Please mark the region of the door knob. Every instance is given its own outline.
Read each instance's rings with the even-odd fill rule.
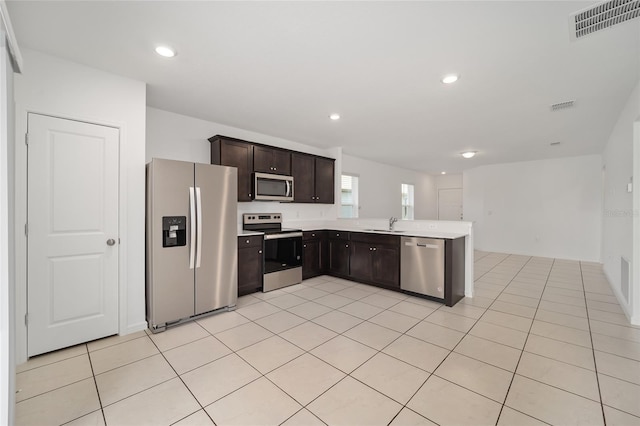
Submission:
[[[106,242],[108,246],[112,246],[115,245],[115,240],[113,239],[108,239],[107,242]]]

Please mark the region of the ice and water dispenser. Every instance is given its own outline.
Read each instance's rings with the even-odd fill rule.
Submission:
[[[186,216],[165,216],[162,218],[163,240],[162,238],[163,247],[167,247],[186,246]]]

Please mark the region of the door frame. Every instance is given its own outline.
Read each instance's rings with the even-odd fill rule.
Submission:
[[[25,322],[28,301],[27,294],[27,238],[25,234],[25,226],[28,217],[27,200],[27,147],[25,143],[25,135],[28,129],[28,114],[35,114],[115,128],[119,130],[118,143],[119,154],[118,161],[119,184],[118,189],[118,238],[126,237],[127,221],[125,196],[128,184],[125,164],[125,150],[121,142],[126,139],[126,128],[125,123],[98,119],[93,117],[74,116],[54,111],[45,111],[35,108],[16,104],[15,163],[15,256],[16,260],[15,271],[16,278],[15,319],[15,358],[17,366],[27,360],[27,326]],[[118,266],[118,334],[126,334],[131,331],[127,329],[127,242],[119,245]]]
[[[461,191],[461,195],[463,195],[462,190],[463,192],[463,187],[438,187],[437,190],[437,203],[436,210],[437,220],[440,220],[440,210],[439,212],[440,204],[440,190],[443,190],[458,189]],[[461,222],[465,219],[461,218],[460,220]],[[462,215],[464,211],[465,210],[462,210]],[[464,207],[464,206],[465,205],[461,206]]]

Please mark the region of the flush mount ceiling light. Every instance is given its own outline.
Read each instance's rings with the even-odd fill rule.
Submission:
[[[467,151],[467,152],[460,153],[464,158],[469,159],[475,156],[477,152],[478,151]]]
[[[459,75],[455,74],[450,74],[445,76],[441,79],[442,83],[449,84],[451,84],[455,82],[459,79]]]
[[[446,173],[447,172],[443,171],[442,170],[441,175],[445,175]]]
[[[330,119],[336,121],[334,120],[339,120],[341,118],[340,114],[334,113],[329,116]]]
[[[155,52],[159,55],[167,58],[171,58],[175,56],[176,56],[176,54],[175,50],[167,46],[158,46],[155,48]]]

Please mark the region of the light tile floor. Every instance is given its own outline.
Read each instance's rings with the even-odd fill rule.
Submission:
[[[121,337],[111,337],[36,357],[18,367],[16,421],[18,425],[146,425],[227,425],[389,425],[532,425],[537,424],[640,425],[640,328],[629,325],[607,283],[599,264],[479,252],[475,253],[475,296],[449,308],[434,302],[326,276],[312,279],[286,289],[241,297],[236,311],[218,314],[153,335],[143,332]]]

